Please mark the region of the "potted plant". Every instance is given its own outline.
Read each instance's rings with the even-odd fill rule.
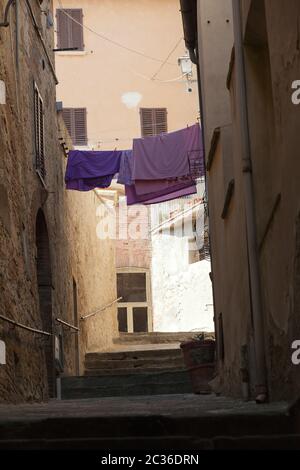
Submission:
[[[193,338],[192,340],[181,343],[180,346],[183,352],[184,360],[186,367],[189,372],[192,384],[193,392],[197,394],[207,394],[212,392],[208,382],[213,378],[215,367],[215,340],[210,338],[205,338],[205,333],[200,333]]]

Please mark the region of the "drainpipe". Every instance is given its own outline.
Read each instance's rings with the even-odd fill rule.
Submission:
[[[235,53],[235,58],[237,77],[237,92],[241,126],[241,138],[242,150],[241,154],[244,185],[244,192],[248,245],[250,275],[251,293],[253,313],[254,339],[255,345],[256,369],[256,403],[263,403],[267,401],[268,397],[265,346],[263,313],[260,278],[259,256],[257,239],[254,196],[252,173],[251,150],[248,116],[245,65],[243,43],[243,33],[242,26],[240,0],[232,0],[233,10],[234,31]]]
[[[198,88],[199,103],[200,109],[201,128],[204,157],[204,161],[206,161],[205,127],[205,122],[203,98],[202,92],[201,75],[199,54],[198,41],[197,7],[197,3],[196,0],[180,0],[180,5],[184,34],[185,44],[189,52],[191,61],[196,65]],[[212,283],[212,290],[214,306],[214,314],[215,336],[217,343],[218,341],[218,337],[217,314],[215,310],[216,303],[215,298],[213,260],[214,255],[211,249],[211,241],[210,230],[209,232],[209,240],[211,264],[211,274],[210,278]],[[206,165],[204,165],[205,171],[205,188],[206,198],[208,195],[208,187],[206,169]],[[208,212],[208,218],[209,216],[209,207],[207,204]]]

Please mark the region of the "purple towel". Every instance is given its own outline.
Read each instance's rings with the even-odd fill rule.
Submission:
[[[139,195],[146,195],[155,192],[162,191],[166,191],[172,192],[183,187],[184,184],[185,186],[190,185],[195,182],[194,181],[189,174],[189,176],[178,178],[169,179],[149,180],[138,180],[134,181],[136,193]]]
[[[65,180],[67,189],[75,189],[81,191],[87,191],[97,187],[101,188],[105,188],[109,186],[115,174],[119,172],[122,151],[83,151],[73,150],[69,152],[66,171]]]
[[[84,191],[88,191],[92,190],[96,188],[108,188],[111,184],[113,177],[113,175],[109,175],[97,178],[92,178],[78,179],[70,180],[66,182],[66,188],[70,190]]]
[[[143,204],[147,205],[154,204],[163,202],[168,201],[185,196],[191,195],[197,193],[197,188],[195,184],[184,189],[170,193],[170,194],[156,198],[148,200]]]
[[[170,133],[133,140],[133,180],[154,180],[161,179],[176,178],[190,174],[190,167],[189,156],[197,151],[202,151],[203,147],[199,123],[195,125]]]
[[[122,151],[120,163],[120,168],[118,176],[117,182],[124,185],[133,185],[132,174],[133,158],[133,154],[132,150],[125,150],[127,151]]]
[[[174,191],[167,190],[155,192],[150,194],[140,196],[136,194],[135,187],[134,185],[130,186],[125,186],[125,190],[127,199],[127,205],[140,204],[138,203],[147,204],[152,204],[165,201],[170,200],[187,195],[196,193],[197,191],[195,184],[188,183],[190,184],[182,184],[181,188]]]

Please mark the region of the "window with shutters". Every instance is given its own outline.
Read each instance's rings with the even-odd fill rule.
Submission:
[[[62,49],[75,48],[80,51],[84,51],[83,34],[83,14],[82,9],[56,9],[57,27],[57,48]]]
[[[167,108],[140,108],[141,130],[142,137],[151,136],[167,132]]]
[[[46,175],[45,162],[45,149],[44,126],[44,104],[36,84],[34,84],[34,114],[35,136],[35,140],[36,162],[36,169],[38,173],[44,180]]]
[[[73,144],[77,146],[87,146],[87,131],[86,112],[86,108],[63,108],[63,116],[65,124],[70,135],[72,140]]]

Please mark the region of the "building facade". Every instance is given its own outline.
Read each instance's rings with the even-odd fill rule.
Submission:
[[[282,0],[276,2],[268,0],[223,1],[221,10],[219,1],[198,0],[192,3],[197,15],[197,30],[190,21],[187,31],[199,40],[190,46],[197,54],[201,72],[201,88],[205,134],[213,283],[214,291],[216,331],[218,344],[218,366],[219,376],[217,388],[227,394],[246,397],[253,396],[259,401],[270,400],[299,398],[299,367],[292,360],[295,344],[299,337],[299,197],[297,187],[300,173],[299,160],[296,156],[299,145],[299,107],[296,93],[299,76],[299,2],[291,0],[288,5]],[[216,74],[221,83],[211,80]],[[218,58],[220,45],[223,56]],[[213,34],[215,41],[207,41]],[[217,100],[209,101],[213,94]]]
[[[186,62],[186,50],[182,35],[178,0],[110,0],[103,2],[84,0],[55,0],[54,11],[57,48],[77,48],[56,52],[56,69],[61,82],[58,86],[58,98],[63,104],[65,120],[76,148],[98,150],[131,149],[133,138],[152,135],[179,129],[195,123],[199,115],[196,67],[189,68],[192,64]],[[155,329],[151,265],[153,267],[152,255],[150,210],[148,206],[125,207],[124,189],[114,183],[111,189],[118,193],[116,256],[118,298],[123,297],[118,304],[120,331],[127,332],[151,331]]]
[[[51,1],[30,0],[11,4],[6,24],[0,26],[0,81],[1,85],[0,126],[0,316],[1,363],[0,368],[0,400],[13,402],[26,401],[41,401],[59,395],[59,376],[64,375],[77,375],[81,372],[85,351],[108,347],[117,333],[116,305],[98,315],[81,322],[80,318],[108,304],[116,298],[115,267],[115,247],[110,241],[104,242],[97,238],[96,229],[99,222],[96,211],[101,202],[95,193],[84,195],[66,192],[64,188],[64,173],[66,162],[66,151],[71,145],[62,117],[56,112],[56,90],[57,80],[54,67],[54,41]],[[7,2],[0,1],[1,16]],[[101,262],[93,263],[98,258]]]
[[[104,2],[85,0],[54,0],[54,14],[56,37],[55,48],[77,48],[77,50],[57,51],[56,56],[56,70],[61,83],[57,87],[58,100],[63,102],[67,124],[73,136],[75,146],[93,149],[131,149],[133,138],[175,130],[196,123],[199,116],[199,109],[197,101],[196,71],[195,67],[189,85],[178,64],[178,59],[187,55],[182,34],[178,0],[108,0]]]

